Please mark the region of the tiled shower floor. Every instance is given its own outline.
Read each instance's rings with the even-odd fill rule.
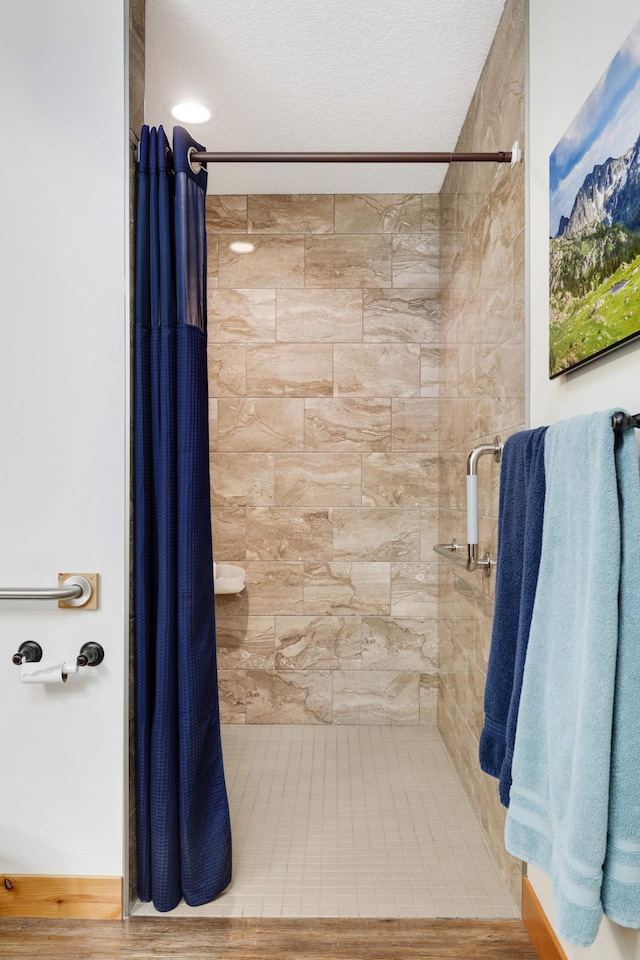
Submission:
[[[518,911],[500,877],[436,728],[430,727],[334,726],[223,726],[225,768],[231,810],[234,853],[234,880],[218,901],[192,909],[183,903],[166,916],[323,917],[489,918],[518,916]],[[138,902],[131,914],[155,914],[152,906]]]

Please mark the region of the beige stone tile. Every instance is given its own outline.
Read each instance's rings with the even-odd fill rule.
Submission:
[[[470,230],[475,216],[475,202],[474,195],[462,192],[457,194],[456,219],[456,229],[460,234],[464,234]]]
[[[332,512],[333,526],[333,557],[337,560],[417,560],[419,556],[419,529],[420,523],[419,510],[411,508],[348,508],[334,507]]]
[[[239,617],[218,615],[216,619],[216,640],[218,667],[222,670],[250,669],[255,670],[273,670],[275,666],[275,629],[273,617]]]
[[[247,542],[246,527],[246,507],[238,507],[232,506],[212,509],[212,531],[214,560],[222,562],[246,559]]]
[[[466,720],[475,737],[479,739],[484,723],[484,695],[486,676],[477,666],[470,657],[467,663],[468,674],[467,679],[467,691]]]
[[[247,510],[247,557],[251,560],[324,560],[332,558],[332,526],[329,515],[329,509],[311,508],[258,507]]]
[[[349,453],[329,454],[306,454],[277,454],[275,466],[275,502],[280,505],[321,506],[357,505],[361,503],[361,455]]]
[[[474,631],[473,656],[474,661],[480,670],[486,674],[488,666],[491,642],[494,608],[494,603],[487,596],[477,596],[474,614]]]
[[[218,450],[223,451],[260,451],[269,452],[302,450],[304,446],[304,399],[282,399],[260,398],[258,399],[219,399],[218,404]]]
[[[216,599],[216,615],[244,617],[251,616],[271,616],[303,613],[303,564],[292,562],[247,562],[239,563],[246,571],[246,587],[240,594],[217,594]]]
[[[446,397],[441,398],[439,431],[440,437],[440,449],[443,453],[447,453],[459,443],[456,417],[458,404],[454,398]]]
[[[242,233],[247,233],[247,197],[240,195],[207,195],[205,210],[207,235],[215,234]]]
[[[449,696],[453,694],[453,627],[451,619],[443,616],[441,612],[438,621],[438,651],[439,673],[442,686],[447,692]]]
[[[434,456],[415,454],[406,454],[374,453],[363,456],[362,501],[364,505],[378,505],[435,506],[438,502],[438,459]]]
[[[485,346],[481,358],[461,379],[458,384],[458,396],[475,397],[482,396],[500,398],[523,398],[525,394],[525,360],[523,339],[519,334],[513,339],[503,343],[497,349],[493,346]]]
[[[513,287],[514,279],[512,270],[502,285],[498,275],[493,286],[483,285],[479,290],[480,302],[479,312],[483,322],[475,328],[468,332],[467,339],[471,342],[481,341],[485,343],[501,344],[511,336],[514,327],[513,314]]]
[[[362,624],[362,670],[414,670],[431,673],[438,670],[438,619],[386,617],[364,617]]]
[[[247,675],[247,702],[246,711],[247,723],[286,724],[296,723],[305,724],[330,723],[332,719],[332,674],[328,671],[309,671],[258,672],[250,671]]]
[[[305,238],[305,287],[336,287],[340,288],[353,287],[377,287],[391,284],[392,275],[391,268],[391,237],[377,234],[371,235],[349,235],[336,236],[317,236]]]
[[[441,391],[441,349],[437,347],[433,347],[429,345],[422,345],[421,350],[421,397],[438,397]]]
[[[322,289],[306,288],[290,290],[286,289],[277,291],[277,341],[318,342],[362,342],[362,291],[354,289]]]
[[[464,789],[474,809],[479,809],[481,802],[481,780],[483,775],[478,762],[478,741],[463,718],[460,725],[459,775]]]
[[[252,396],[281,396],[308,397],[333,395],[333,347],[329,344],[316,344],[311,351],[306,344],[291,344],[265,345],[247,344],[247,392]]]
[[[129,127],[138,137],[144,122],[144,90],[145,68],[145,52],[144,33],[140,34],[136,31],[132,31],[129,36],[129,46],[128,50],[129,58]]]
[[[515,237],[523,228],[524,222],[524,170],[521,163],[518,168],[503,168],[495,181],[491,194],[491,219],[499,228],[499,243],[504,249],[512,248]]]
[[[225,342],[256,341],[271,342],[275,341],[276,318],[276,291],[272,289],[218,289],[211,292],[208,298],[208,343]]]
[[[512,323],[514,331],[524,333],[525,321],[525,231],[521,230],[514,240],[513,249],[513,308]]]
[[[246,392],[246,348],[244,344],[225,344],[208,342],[207,347],[208,369],[208,389],[210,397],[244,396]]]
[[[334,349],[334,362],[335,394],[343,396],[367,396],[371,397],[390,396],[418,396],[420,392],[420,345],[411,343],[364,343],[362,344],[335,344]]]
[[[281,234],[307,233],[320,234],[333,233],[334,211],[334,199],[332,195],[319,194],[279,195],[251,195],[248,199],[248,211],[249,233],[256,234],[266,233]]]
[[[406,289],[389,288],[364,290],[363,301],[364,340],[371,342],[385,342],[392,341],[432,343],[437,344],[439,340],[440,303],[438,291],[434,289]]]
[[[498,434],[502,435],[505,430],[514,428],[523,423],[524,419],[524,399],[518,398],[514,399],[501,397],[493,398],[481,396],[471,399],[452,400],[448,402],[456,405],[457,443],[474,446],[479,438],[486,437],[490,439]]]
[[[440,198],[439,223],[441,235],[455,232],[457,228],[456,215],[456,209],[458,194],[454,192],[447,191],[446,193],[441,191]]]
[[[470,650],[473,646],[473,625],[476,612],[475,603],[480,593],[472,584],[471,576],[474,583],[478,583],[477,576],[462,571],[462,576],[458,576],[458,572],[462,568],[449,566],[448,561],[442,561],[440,565],[439,588],[439,615],[442,617],[456,619],[461,636],[465,633],[470,639]]]
[[[437,705],[439,690],[439,678],[437,674],[424,674],[420,674],[419,687],[420,705],[419,709],[420,721],[420,725],[435,725],[437,720]]]
[[[463,293],[459,290],[452,291],[451,302],[451,311],[454,319],[454,323],[449,341],[461,343],[492,340],[497,343],[503,340],[507,322],[509,308],[505,307],[503,311],[495,316],[487,316],[485,312],[486,292],[476,285],[470,285]],[[498,295],[504,298],[504,293],[497,294],[493,292],[491,296]],[[447,333],[443,329],[443,336]]]
[[[304,613],[322,615],[388,614],[390,607],[390,575],[389,564],[378,562],[335,562],[331,563],[306,563],[304,577]]]
[[[420,195],[383,194],[375,195],[357,195],[350,194],[335,196],[335,233],[353,234],[402,233],[415,233],[421,231],[421,216],[422,208]]]
[[[211,237],[207,239],[207,267],[206,271],[207,283],[207,297],[211,296],[214,291],[218,288],[219,280],[219,243],[217,237]]]
[[[304,265],[305,261],[304,238],[293,236],[265,236],[251,235],[251,242],[255,248],[251,253],[236,253],[231,248],[231,244],[239,238],[232,235],[221,235],[219,239],[219,287],[242,288],[302,287],[304,283]]]
[[[218,670],[218,686],[220,713],[221,722],[230,724],[245,723],[246,705],[246,670]]]
[[[255,453],[217,453],[210,456],[212,506],[221,506],[272,505],[274,501],[274,455]]]
[[[456,769],[460,770],[460,740],[459,729],[461,721],[461,716],[449,691],[444,689],[441,684],[439,693],[438,708],[438,728]]]
[[[439,537],[438,518],[439,520],[439,508],[435,506],[433,507],[421,507],[420,511],[421,521],[421,559],[424,561],[435,561],[438,557],[433,551],[433,546],[440,542]]]
[[[420,232],[425,233],[440,231],[440,193],[433,194],[423,194],[421,197],[421,228]]]
[[[435,398],[422,398],[420,399],[393,399],[392,404],[392,450],[397,451],[437,451],[439,436],[439,424],[440,400]]]
[[[145,5],[144,0],[131,0],[129,7],[129,30],[140,43],[143,43],[145,35]]]
[[[400,672],[364,672],[338,671],[333,674],[333,722],[339,724],[417,725],[419,721],[419,677],[418,673]]]
[[[210,397],[208,399],[208,418],[209,440],[209,452],[215,452],[217,449],[217,434],[218,414],[217,399]]]
[[[391,614],[400,617],[438,617],[438,569],[439,565],[433,553],[434,560],[427,562],[393,562],[391,566]]]
[[[388,450],[391,445],[391,399],[355,398],[305,399],[305,450],[309,452],[348,451],[370,452]]]
[[[462,515],[466,510],[466,492],[465,488],[466,464],[466,455],[442,453],[440,457],[439,479],[441,515],[440,536],[450,542],[453,537],[461,541],[461,531],[460,524],[463,519]]]
[[[331,617],[276,617],[276,663],[278,670],[289,669],[300,669],[351,670],[360,668],[361,656],[361,620],[359,616]]]
[[[488,214],[481,240],[481,249],[482,255],[480,265],[480,285],[483,290],[497,290],[508,289],[510,295],[512,294],[513,274],[513,260],[511,246],[505,246],[501,243],[496,243],[496,238],[492,236],[491,226]]]
[[[455,633],[451,649],[451,672],[450,676],[452,693],[459,710],[461,710],[463,716],[465,716],[467,699],[468,657],[464,648],[456,641],[459,635],[460,623],[455,622]]]
[[[424,234],[415,234],[397,235],[393,237],[393,262],[392,266],[393,286],[414,288],[419,287],[439,289],[439,238],[437,233],[428,233]]]

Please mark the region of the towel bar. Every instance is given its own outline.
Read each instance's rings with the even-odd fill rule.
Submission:
[[[433,547],[435,552],[450,559],[457,564],[463,566],[470,572],[479,568],[483,569],[485,576],[490,576],[491,567],[497,562],[487,551],[480,558],[479,543],[477,462],[481,456],[491,454],[496,462],[500,462],[502,453],[503,445],[500,437],[496,437],[493,443],[480,445],[472,449],[467,459],[467,557],[466,561],[455,556],[456,551],[463,550],[462,546],[454,539],[448,544],[438,544]]]
[[[616,411],[612,416],[612,427],[614,431],[619,433],[630,428],[640,428],[640,414],[630,415],[622,411]]]

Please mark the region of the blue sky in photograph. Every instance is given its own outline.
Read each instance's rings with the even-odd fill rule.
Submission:
[[[556,236],[561,215],[569,217],[577,193],[585,178],[597,164],[601,164],[611,157],[619,157],[633,145],[640,135],[640,21],[634,28],[585,102],[550,157],[550,236]]]

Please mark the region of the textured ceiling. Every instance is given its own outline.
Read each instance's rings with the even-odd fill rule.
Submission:
[[[214,113],[210,123],[190,126],[190,131],[208,150],[281,151],[446,151],[453,150],[505,4],[501,0],[298,0],[146,0],[146,122],[171,127],[174,123],[165,106],[189,98],[205,103]],[[222,164],[208,167],[210,193],[414,193],[439,191],[446,172],[446,165],[388,164]],[[497,143],[487,149],[511,149],[511,144]]]

